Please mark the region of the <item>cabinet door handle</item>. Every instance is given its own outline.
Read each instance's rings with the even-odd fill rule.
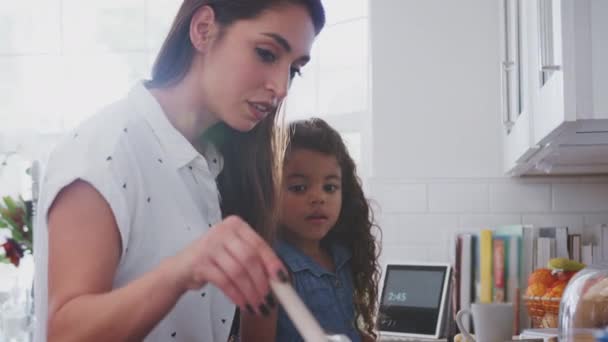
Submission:
[[[510,85],[511,71],[513,70],[515,63],[511,61],[503,61],[502,64],[503,69],[502,78],[503,105],[502,116],[502,124],[508,135],[514,124],[513,120],[511,118],[511,94],[509,89]]]
[[[554,71],[559,71],[561,70],[561,66],[559,65],[543,65],[541,68],[541,70],[545,72]]]

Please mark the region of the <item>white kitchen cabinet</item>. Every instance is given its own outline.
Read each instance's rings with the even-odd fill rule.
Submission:
[[[512,175],[569,174],[587,174],[608,173],[608,19],[608,0],[500,0],[502,10],[500,14],[502,34],[502,81],[505,171]]]

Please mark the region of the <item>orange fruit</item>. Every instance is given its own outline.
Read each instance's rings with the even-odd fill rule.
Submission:
[[[529,276],[528,281],[528,285],[531,285],[537,283],[543,284],[546,288],[551,287],[556,280],[556,277],[552,275],[551,271],[550,269],[542,268],[543,269],[538,269],[536,270]]]
[[[542,296],[546,293],[547,288],[543,283],[537,282],[528,286],[527,290],[526,291],[526,296],[533,297],[537,297]]]
[[[545,297],[554,298],[561,298],[564,290],[566,286],[567,282],[563,281],[558,281],[557,283],[546,292]]]
[[[560,280],[565,280],[567,284],[567,282],[579,271],[566,271],[562,272],[558,272],[557,277]]]

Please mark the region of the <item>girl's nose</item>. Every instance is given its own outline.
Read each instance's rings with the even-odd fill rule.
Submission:
[[[320,192],[316,192],[312,194],[311,195],[311,203],[317,205],[326,203],[325,202],[325,197],[324,193]]]

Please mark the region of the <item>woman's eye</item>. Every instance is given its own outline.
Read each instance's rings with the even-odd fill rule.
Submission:
[[[301,76],[301,70],[298,68],[292,67],[290,70],[290,78],[293,79],[296,75]]]
[[[292,185],[288,187],[288,189],[289,191],[297,193],[305,191],[306,187],[303,185]]]
[[[262,61],[266,63],[272,63],[276,61],[276,56],[270,51],[266,49],[260,48],[255,48],[256,52]]]

